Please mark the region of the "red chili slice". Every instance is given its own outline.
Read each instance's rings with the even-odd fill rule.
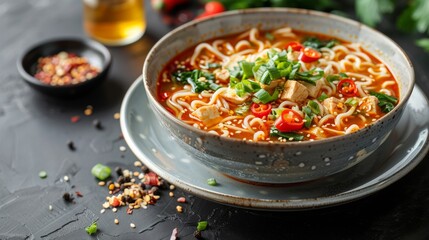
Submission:
[[[318,51],[312,48],[307,47],[302,50],[299,56],[299,60],[300,60],[303,62],[308,63],[316,61],[321,58],[322,54]]]
[[[283,110],[280,117],[276,120],[274,124],[277,129],[281,132],[288,132],[297,131],[303,128],[304,124],[303,118],[302,118],[300,114],[293,110],[289,109],[284,109],[286,110]]]
[[[354,81],[350,79],[342,79],[338,84],[337,86],[338,92],[344,96],[345,97],[352,97],[357,95],[358,90]]]
[[[286,47],[287,50],[290,46],[292,50],[295,51],[302,51],[300,50],[304,47],[301,43],[297,42],[288,42],[290,43],[286,44],[285,48]]]
[[[272,109],[272,108],[271,104],[261,104],[253,103],[251,106],[251,112],[252,112],[254,116],[261,118],[268,116]]]

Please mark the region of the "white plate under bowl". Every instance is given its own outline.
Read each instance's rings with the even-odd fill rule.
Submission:
[[[344,203],[361,198],[384,188],[401,178],[414,168],[423,158],[428,151],[429,104],[426,97],[419,87],[415,86],[412,96],[409,100],[402,118],[385,143],[370,156],[356,166],[337,174],[317,180],[295,184],[273,185],[255,185],[238,181],[207,167],[186,153],[173,139],[155,118],[149,106],[141,78],[138,78],[127,92],[121,107],[121,128],[125,139],[134,154],[148,167],[169,182],[191,193],[206,199],[229,205],[256,209],[275,210],[294,210],[324,207]],[[215,178],[218,183],[217,187],[206,184],[208,178]]]

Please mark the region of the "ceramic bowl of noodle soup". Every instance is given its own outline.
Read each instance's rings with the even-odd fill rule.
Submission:
[[[345,170],[362,161],[377,149],[389,135],[399,120],[414,86],[414,74],[412,65],[403,50],[389,38],[377,31],[352,20],[324,13],[299,9],[275,8],[264,8],[228,12],[217,16],[188,23],[168,33],[152,48],[145,61],[143,69],[143,79],[148,99],[156,117],[180,145],[195,159],[208,166],[236,179],[260,183],[293,183],[314,180]]]

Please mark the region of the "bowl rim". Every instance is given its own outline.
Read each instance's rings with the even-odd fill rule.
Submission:
[[[292,147],[334,143],[348,138],[353,135],[364,134],[366,130],[380,124],[380,120],[385,119],[399,110],[404,108],[413,91],[415,83],[415,74],[414,67],[410,59],[404,50],[391,38],[379,31],[364,24],[354,20],[340,16],[324,12],[306,9],[290,8],[270,8],[264,7],[262,8],[255,8],[229,11],[218,14],[211,17],[193,20],[178,27],[169,32],[158,41],[155,44],[148,53],[143,65],[142,77],[147,96],[151,104],[155,106],[156,110],[160,111],[163,116],[167,116],[170,120],[189,131],[198,133],[201,136],[220,139],[226,143],[239,143],[254,146],[290,146]],[[403,96],[401,101],[396,105],[394,109],[373,123],[352,133],[311,141],[292,141],[282,142],[274,141],[270,142],[266,141],[251,141],[215,135],[199,129],[185,123],[169,113],[158,101],[152,94],[147,83],[148,75],[148,70],[149,61],[155,57],[154,52],[168,39],[172,37],[179,32],[189,28],[196,27],[198,24],[235,15],[250,15],[256,13],[273,13],[271,12],[290,13],[308,15],[324,18],[329,18],[335,21],[339,21],[347,25],[353,25],[383,37],[391,43],[398,49],[400,54],[408,63],[410,70],[410,82],[409,87]]]
[[[81,86],[86,85],[95,80],[109,70],[112,62],[112,57],[110,51],[102,44],[93,40],[89,39],[82,38],[76,37],[58,37],[38,42],[31,45],[24,49],[18,57],[16,63],[18,71],[24,80],[39,87],[47,88],[52,89],[70,89],[77,88]],[[57,85],[53,86],[42,82],[30,74],[23,66],[23,62],[29,54],[35,51],[40,51],[44,46],[57,44],[62,43],[67,43],[80,44],[86,48],[98,52],[103,56],[102,65],[100,71],[96,76],[86,80],[86,81],[75,84],[63,85]]]

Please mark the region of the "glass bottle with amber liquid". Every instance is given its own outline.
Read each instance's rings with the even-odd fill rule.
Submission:
[[[141,38],[144,33],[146,28],[146,24],[143,0],[83,0],[84,10],[83,16],[84,18],[84,28],[87,34],[92,38],[106,45],[115,46],[125,45],[136,41]]]

